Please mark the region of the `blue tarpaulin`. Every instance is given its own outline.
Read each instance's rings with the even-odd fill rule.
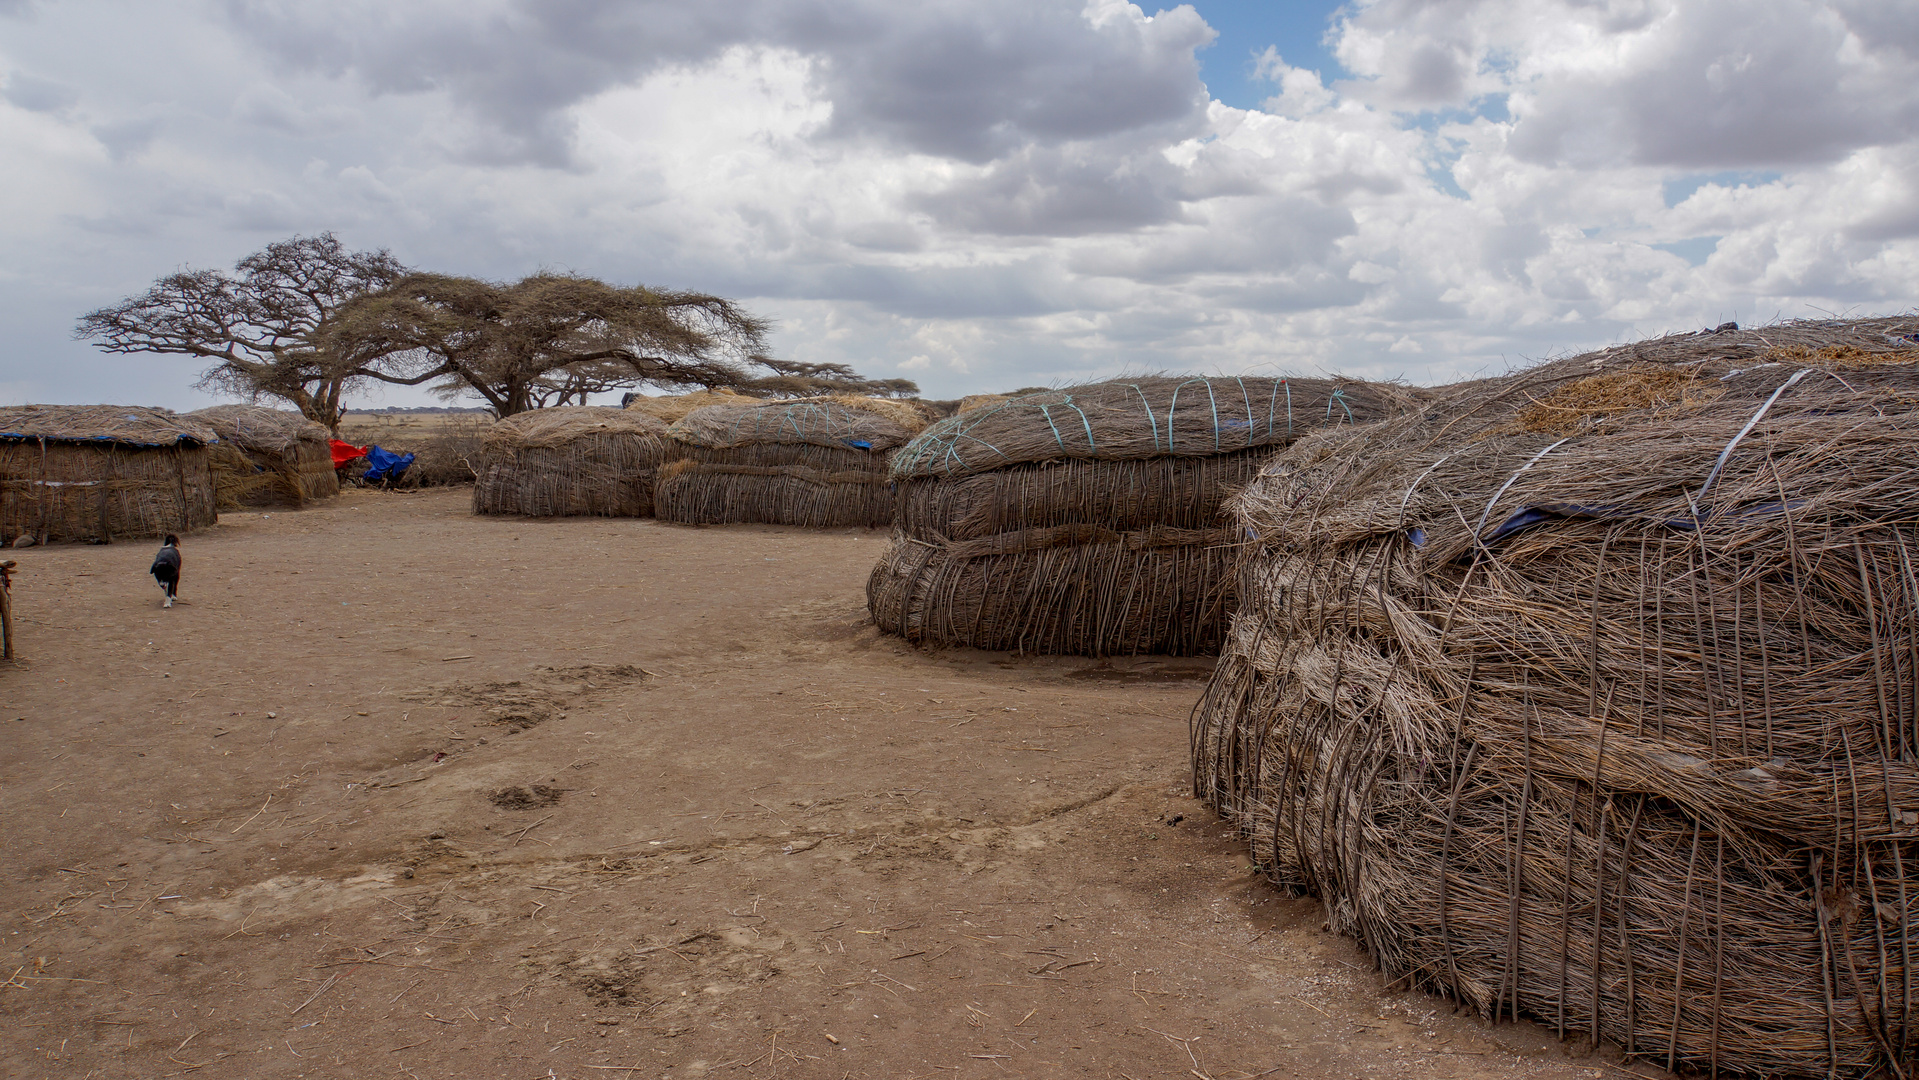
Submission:
[[[369,466],[361,478],[365,482],[395,481],[399,480],[408,466],[415,460],[414,453],[399,455],[374,445],[368,448],[366,455]]]

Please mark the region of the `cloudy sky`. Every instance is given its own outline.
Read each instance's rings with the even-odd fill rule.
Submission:
[[[721,293],[779,321],[779,354],[913,379],[937,397],[1145,370],[1338,372],[1432,383],[1503,369],[1524,359],[1721,322],[1906,311],[1919,299],[1919,5],[1872,0],[1204,0],[1160,11],[1115,0],[223,0],[0,0],[0,403],[111,401],[197,407],[196,364],[176,357],[106,357],[69,337],[75,318],[182,266],[225,266],[274,239],[324,230],[427,269],[509,279],[542,268]],[[363,399],[371,405],[430,402],[411,390]]]

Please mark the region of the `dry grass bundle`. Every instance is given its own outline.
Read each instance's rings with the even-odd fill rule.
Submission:
[[[1698,372],[1644,367],[1586,377],[1562,386],[1518,413],[1517,426],[1523,431],[1570,435],[1598,419],[1623,412],[1650,410],[1691,411],[1719,396],[1724,387],[1715,380],[1700,378]]]
[[[214,486],[207,451],[219,438],[206,426],[165,410],[118,406],[23,406],[0,408],[0,544],[30,538],[42,543],[57,539],[98,540],[180,533],[213,524],[216,518]]]
[[[986,406],[999,404],[1008,400],[1008,396],[1000,394],[984,394],[982,395],[969,395],[962,398],[959,403],[955,413],[966,413]]]
[[[636,396],[625,408],[650,415],[667,424],[674,423],[696,409],[718,404],[746,404],[761,400],[724,389],[718,389],[677,395],[657,396]]]
[[[804,444],[884,453],[902,445],[926,422],[910,404],[879,399],[838,396],[705,406],[686,415],[670,427],[670,435],[681,442],[709,448],[734,448],[764,444]]]
[[[1919,377],[1918,318],[1785,326],[1642,343],[1467,386],[1417,416],[1301,440],[1235,501],[1238,523],[1258,540],[1240,574],[1239,613],[1194,721],[1195,788],[1247,830],[1258,862],[1281,884],[1322,896],[1334,927],[1358,936],[1390,976],[1450,993],[1487,1015],[1524,1014],[1663,1063],[1779,1075],[1854,1075],[1910,1069],[1918,1055],[1912,955],[1919,938],[1919,620]],[[1526,410],[1585,380],[1587,403],[1607,404],[1568,436],[1527,429]],[[1614,368],[1649,386],[1647,368],[1682,374],[1720,392],[1605,397]],[[1780,342],[1816,350],[1842,344],[1870,355],[1838,358],[1844,369],[1775,361]]]
[[[1222,510],[1226,497],[1257,474],[1262,460],[1294,436],[1323,426],[1375,419],[1411,405],[1413,398],[1397,388],[1342,380],[1154,377],[1045,391],[985,404],[934,425],[895,455],[893,474],[901,485],[895,542],[869,579],[868,600],[877,625],[911,640],[1020,651],[1115,655],[1152,652],[1182,655],[1212,652],[1222,640],[1232,600],[1231,575],[1236,539]]]
[[[187,415],[217,432],[221,441],[210,449],[209,458],[214,477],[217,503],[222,510],[248,505],[303,505],[309,500],[337,495],[339,488],[329,449],[330,431],[294,411],[236,404],[201,409]]]
[[[886,526],[893,516],[894,491],[885,473],[871,468],[828,470],[801,464],[769,465],[711,463],[682,459],[662,468],[655,495],[655,513],[660,520],[689,524],[771,523],[816,528],[847,526],[874,528]]]
[[[498,422],[486,431],[474,470],[480,475],[474,491],[473,511],[477,514],[521,514],[529,516],[649,516],[653,515],[655,476],[665,454],[665,423],[643,411],[583,406],[563,406],[523,413]]]
[[[1308,431],[1335,424],[1364,422],[1397,412],[1411,399],[1406,391],[1393,386],[1340,379],[1253,377],[1181,377],[1151,376],[1026,394],[963,412],[931,426],[894,460],[896,476],[949,476],[990,470],[1018,464],[1063,459],[1110,461],[1171,456],[1207,456],[1264,446],[1283,446]]]
[[[914,401],[847,394],[833,394],[821,399],[858,411],[866,411],[885,417],[901,427],[910,436],[916,434],[938,418],[937,412],[929,406]]]

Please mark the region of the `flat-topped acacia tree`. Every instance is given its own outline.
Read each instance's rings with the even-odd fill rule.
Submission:
[[[214,360],[198,385],[251,399],[278,397],[337,432],[345,392],[357,384],[428,385],[447,399],[477,395],[500,417],[572,401],[584,404],[592,394],[647,385],[670,389],[728,387],[754,396],[783,397],[835,392],[905,396],[918,392],[909,380],[866,380],[846,365],[779,360],[764,354],[770,324],[725,298],[700,292],[612,284],[580,275],[540,272],[510,283],[410,270],[385,251],[355,252],[325,233],[278,242],[236,264],[235,272],[185,270],[160,279],[145,293],[83,316],[75,334],[110,352],[178,353]]]
[[[342,305],[401,279],[411,271],[386,251],[352,251],[329,232],[276,242],[236,263],[233,271],[186,269],[158,279],[146,292],[82,316],[74,336],[92,340],[105,352],[186,355],[214,361],[202,374],[198,386],[244,398],[275,397],[290,403],[307,417],[337,432],[344,390],[358,379],[378,377],[374,369],[383,357],[367,354],[345,357],[330,351],[326,343]]]
[[[508,283],[433,273],[412,273],[344,305],[327,332],[328,349],[336,355],[378,357],[382,381],[431,385],[448,398],[476,394],[502,417],[598,392],[650,383],[661,386],[737,386],[750,381],[752,368],[761,364],[769,324],[723,298],[704,293],[613,285],[589,277],[542,272]]]

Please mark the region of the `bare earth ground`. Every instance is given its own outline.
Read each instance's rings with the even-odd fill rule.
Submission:
[[[1283,899],[1253,875],[1241,841],[1187,796],[1186,719],[1207,663],[1041,659],[918,650],[876,633],[863,612],[863,581],[884,540],[878,533],[679,528],[649,521],[473,519],[462,489],[418,494],[359,491],[306,512],[238,513],[185,542],[184,604],[163,612],[144,543],[25,550],[15,594],[23,662],[0,670],[0,834],[4,839],[0,1068],[7,1076],[488,1077],[534,1078],[787,1077],[1605,1077],[1625,1071],[1530,1024],[1483,1025],[1430,996],[1388,989],[1351,942],[1323,933],[1316,903]]]

